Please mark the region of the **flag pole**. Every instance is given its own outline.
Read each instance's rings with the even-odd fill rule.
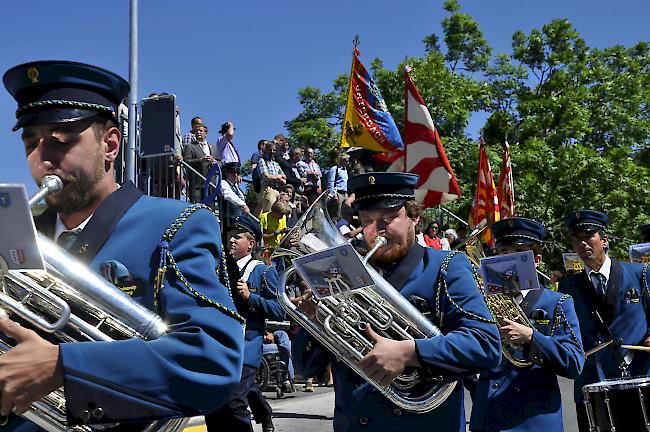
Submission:
[[[138,0],[130,0],[130,23],[129,62],[129,78],[130,90],[128,98],[128,108],[129,130],[127,141],[127,148],[124,156],[125,162],[126,180],[131,181],[136,185],[136,140],[138,133],[137,108],[138,98]]]
[[[405,100],[404,109],[404,126],[403,131],[406,132],[407,112],[408,98],[407,79],[410,79],[409,71],[409,67],[407,63],[408,59],[408,56],[405,56],[404,65],[405,63],[404,70],[404,96]],[[408,143],[404,143],[403,172],[407,172]]]

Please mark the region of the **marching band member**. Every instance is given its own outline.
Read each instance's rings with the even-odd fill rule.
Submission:
[[[522,345],[525,358],[533,363],[530,367],[516,367],[504,357],[498,367],[481,373],[474,394],[470,430],[478,432],[514,431],[563,431],[561,395],[557,375],[573,379],[577,377],[584,365],[584,354],[581,343],[579,325],[571,297],[542,287],[536,291],[522,290],[520,295],[514,298],[534,326],[532,328],[505,318],[500,323],[500,333],[504,341]],[[498,254],[505,254],[533,250],[536,266],[541,262],[542,240],[546,233],[545,227],[533,220],[524,218],[508,218],[495,223],[492,227]]]
[[[238,287],[235,294],[240,297],[241,302],[235,302],[244,310],[239,311],[246,319],[244,354],[244,363],[240,382],[226,405],[205,417],[208,431],[252,432],[251,417],[247,409],[249,392],[260,392],[256,379],[262,361],[265,326],[265,319],[280,321],[284,319],[284,313],[277,297],[278,274],[275,269],[252,257],[252,253],[262,241],[262,230],[259,222],[249,214],[241,214],[228,229],[229,252],[238,264],[240,280],[230,282]],[[262,423],[264,432],[274,431],[271,406],[262,398],[257,399],[263,401],[265,416],[256,413],[256,420]]]
[[[370,327],[367,332],[374,342],[374,348],[359,362],[366,374],[384,384],[388,384],[407,367],[425,368],[437,374],[458,377],[477,373],[497,366],[500,358],[500,345],[498,331],[474,278],[471,264],[466,256],[422,247],[415,242],[415,228],[421,213],[421,206],[415,202],[414,189],[419,176],[405,173],[367,173],[350,178],[349,187],[355,195],[354,207],[358,210],[365,240],[370,248],[374,246],[377,236],[385,236],[389,243],[378,250],[371,260],[387,281],[442,330],[443,335],[426,339],[396,341],[379,336]],[[411,413],[396,407],[357,374],[340,362],[332,358],[335,387],[334,431],[399,431],[417,430],[466,431],[462,386],[457,385],[450,396],[437,408],[424,414]],[[309,343],[303,331],[293,340],[294,367],[302,370],[302,376],[314,376],[324,371],[328,359],[314,343]]]
[[[160,314],[169,325],[169,333],[153,341],[134,339],[106,342],[72,342],[55,345],[6,318],[0,319],[0,331],[16,341],[15,347],[0,357],[1,415],[25,413],[31,403],[64,385],[69,425],[139,421],[167,417],[186,417],[208,412],[225,403],[241,374],[243,341],[242,318],[234,310],[232,299],[216,273],[222,258],[218,220],[211,211],[200,206],[187,207],[182,202],[143,196],[130,181],[119,187],[114,178],[115,161],[120,148],[121,134],[116,124],[117,108],[128,92],[128,83],[116,74],[90,65],[60,61],[41,61],[19,65],[7,71],[3,78],[4,85],[18,103],[16,130],[21,129],[29,167],[37,184],[48,173],[60,176],[64,184],[62,192],[47,198],[48,209],[36,219],[38,230],[55,240],[68,239],[70,252],[93,269],[100,271],[135,301]],[[12,415],[8,429],[33,430],[36,426]]]
[[[606,231],[609,219],[607,215],[601,212],[592,210],[578,210],[565,215],[565,223],[570,233],[573,250],[578,254],[585,264],[585,269],[573,276],[560,280],[559,291],[572,296],[580,323],[580,329],[585,351],[588,352],[598,345],[611,340],[605,325],[617,340],[622,340],[623,344],[648,346],[650,341],[649,337],[647,304],[647,286],[642,286],[643,265],[639,263],[627,263],[612,259],[608,256],[609,240]],[[578,418],[578,425],[581,432],[589,430],[586,410],[584,406],[582,388],[587,384],[598,382],[604,379],[621,377],[620,361],[616,357],[623,356],[631,376],[646,375],[650,372],[650,357],[647,352],[622,349],[614,350],[613,344],[587,356],[584,369],[580,375],[574,382],[574,396]],[[601,323],[594,312],[598,312],[604,323]]]

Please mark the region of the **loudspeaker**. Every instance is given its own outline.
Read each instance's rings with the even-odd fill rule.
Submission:
[[[164,94],[142,99],[141,104],[139,156],[143,157],[150,157],[173,154],[176,137],[176,99],[175,95]]]

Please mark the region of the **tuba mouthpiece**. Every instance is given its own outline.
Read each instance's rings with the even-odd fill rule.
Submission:
[[[53,175],[47,175],[42,178],[41,183],[41,190],[46,189],[48,194],[54,194],[59,192],[63,189],[63,185],[62,181],[59,176]]]
[[[59,176],[53,175],[47,175],[42,178],[41,183],[41,190],[29,199],[29,206],[34,207],[40,200],[49,195],[58,193],[63,189],[63,185],[62,181]]]

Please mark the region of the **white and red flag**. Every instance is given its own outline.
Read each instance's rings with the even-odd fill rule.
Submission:
[[[492,171],[483,138],[481,137],[480,141],[479,162],[476,190],[469,217],[468,224],[472,227],[487,223],[488,228],[484,230],[481,239],[484,243],[490,246],[494,246],[494,239],[491,233],[491,225],[500,220],[500,208]]]
[[[503,160],[499,177],[497,190],[500,208],[500,213],[501,219],[517,216],[517,212],[514,191],[514,185],[510,154],[509,151],[509,145],[506,139],[504,146]]]
[[[426,106],[409,73],[411,68],[407,67],[405,71],[405,111],[404,138],[405,150],[393,152],[389,157],[392,163],[387,171],[403,171],[418,174],[420,178],[415,191],[417,200],[427,208],[433,207],[457,199],[461,193],[455,176],[448,160],[437,130]]]

